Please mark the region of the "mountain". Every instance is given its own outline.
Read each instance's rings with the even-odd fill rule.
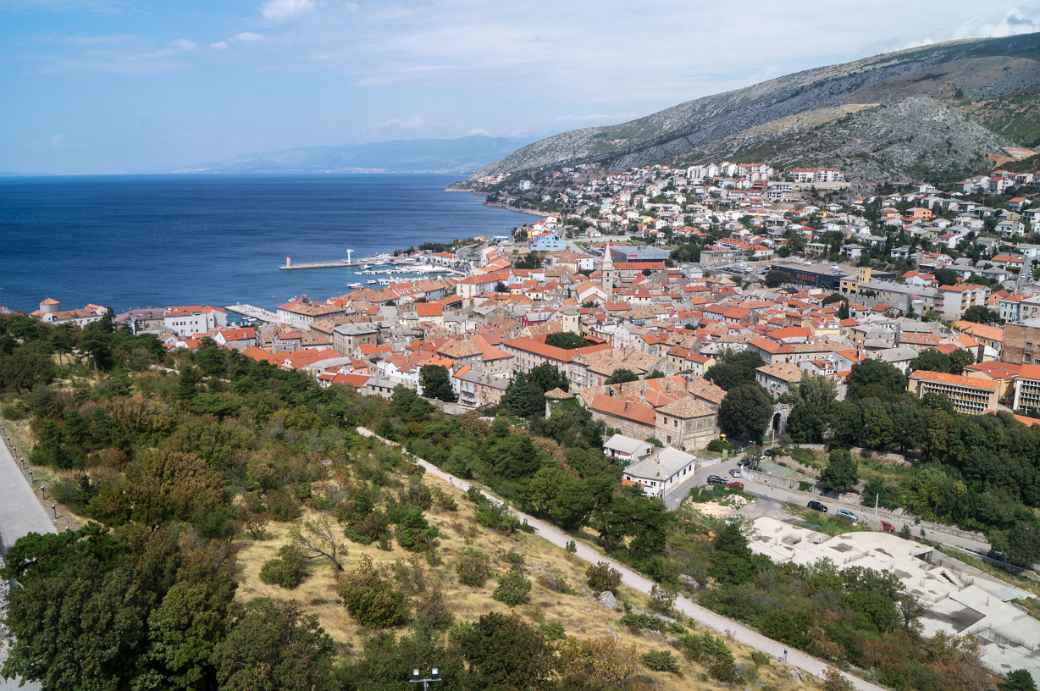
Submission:
[[[840,65],[808,70],[725,93],[699,98],[620,125],[580,129],[552,136],[533,143],[478,171],[475,177],[519,172],[580,163],[597,163],[612,169],[659,163],[693,163],[724,158],[737,161],[761,160],[776,165],[839,165],[855,180],[877,180],[879,175],[910,180],[925,176],[956,177],[987,168],[987,156],[1009,146],[1040,146],[1040,32],[1004,38],[955,41],[889,53]]]
[[[399,140],[354,145],[306,147],[259,154],[246,155],[224,162],[201,165],[182,172],[257,174],[286,173],[355,173],[360,172],[468,174],[528,143],[531,139],[522,139],[474,135],[459,138]]]

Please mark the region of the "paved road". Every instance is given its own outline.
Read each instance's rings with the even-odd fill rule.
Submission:
[[[681,595],[675,602],[676,609],[700,624],[741,643],[767,653],[779,660],[787,656],[787,664],[817,677],[822,678],[831,665],[810,655],[768,638],[734,620],[724,617],[695,603]],[[610,558],[583,542],[576,541],[577,557],[589,563],[605,562],[622,574],[622,583],[635,590],[649,594],[654,582],[623,564]],[[572,536],[546,522],[510,508],[510,511],[529,524],[537,535],[561,548],[565,548]],[[436,466],[418,457],[411,457],[431,475],[441,478],[464,491],[473,486],[470,482],[447,473]],[[881,691],[881,687],[849,674],[841,672],[860,691]],[[394,446],[398,444],[378,436],[366,428],[359,427],[357,431],[363,436],[376,438]],[[479,488],[491,500],[501,504],[500,499]]]
[[[0,537],[5,545],[11,545],[19,538],[30,532],[54,532],[54,527],[45,509],[41,506],[17,465],[5,441],[0,436]],[[20,685],[17,680],[5,680],[0,677],[0,691],[15,691],[16,689],[37,691],[41,688],[35,684]],[[0,624],[0,665],[7,651],[3,641],[6,632]],[[0,613],[5,609],[4,591],[0,589]]]
[[[839,508],[845,508],[856,514],[861,522],[872,528],[881,530],[881,519],[874,516],[872,509],[860,504],[844,502],[817,494],[776,487],[759,481],[760,472],[745,473],[739,480],[744,483],[744,492],[757,497],[793,504],[804,507],[811,498],[823,502],[832,514]],[[734,457],[722,463],[699,468],[691,478],[667,493],[664,499],[668,510],[676,510],[692,489],[705,484],[708,475],[717,474],[729,479],[729,471],[738,465],[738,458]],[[988,542],[961,534],[945,531],[930,526],[926,531],[925,537],[928,541],[984,554],[989,552],[990,546]],[[910,526],[915,537],[919,536],[913,516],[906,516],[904,520],[890,519],[898,531],[904,523]]]

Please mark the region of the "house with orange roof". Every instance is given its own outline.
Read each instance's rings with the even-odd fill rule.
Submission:
[[[994,350],[998,356],[1002,352],[1004,340],[1004,330],[1001,326],[987,325],[963,320],[959,320],[952,323],[952,327],[956,330],[962,333],[970,336],[977,341]]]
[[[999,394],[999,384],[979,372],[977,376],[969,375],[957,375],[941,372],[916,370],[909,376],[908,391],[919,398],[931,393],[944,397],[951,402],[955,411],[971,415],[987,414],[996,412]]]
[[[251,327],[230,327],[217,330],[213,339],[219,346],[241,351],[249,347],[257,345],[257,333],[255,328]]]
[[[695,376],[702,377],[717,362],[713,357],[701,354],[692,349],[681,346],[674,346],[668,350],[667,355],[668,362],[671,366],[673,372],[682,373],[690,373]]]
[[[45,298],[39,305],[39,309],[32,312],[30,316],[42,322],[55,325],[64,324],[71,324],[81,328],[91,323],[99,321],[109,314],[110,310],[106,307],[94,304],[88,304],[81,308],[69,310],[63,310],[59,301],[52,298]]]
[[[943,319],[949,321],[955,321],[963,318],[964,314],[971,306],[986,306],[990,288],[981,285],[968,283],[960,283],[952,285],[944,285],[939,288],[941,302],[940,309]]]
[[[225,311],[221,308],[205,305],[171,306],[164,311],[163,324],[164,329],[183,337],[198,335],[227,327],[227,316]]]
[[[309,328],[315,320],[332,317],[345,315],[345,311],[342,306],[334,304],[313,302],[304,296],[303,298],[295,299],[278,306],[276,313],[278,320],[283,323],[298,327]]]

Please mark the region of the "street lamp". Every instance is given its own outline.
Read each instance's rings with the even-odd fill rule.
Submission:
[[[439,668],[437,667],[432,667],[430,674],[427,678],[423,676],[418,668],[413,668],[409,682],[412,684],[422,684],[423,691],[428,691],[430,683],[438,683],[442,681]]]

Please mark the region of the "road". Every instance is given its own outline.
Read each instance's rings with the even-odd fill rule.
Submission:
[[[740,480],[744,485],[744,492],[749,495],[804,507],[812,498],[824,503],[832,514],[841,507],[854,512],[862,523],[880,531],[882,517],[875,517],[872,508],[857,504],[841,501],[817,494],[778,487],[759,481],[761,473],[744,471]],[[668,510],[675,510],[694,487],[705,484],[708,475],[717,474],[730,480],[729,471],[739,464],[738,456],[724,462],[700,468],[689,479],[666,494],[664,498]],[[984,554],[989,553],[990,547],[988,542],[964,534],[947,531],[933,526],[928,526],[924,538],[931,542]],[[917,538],[917,530],[914,526],[914,516],[907,515],[901,519],[889,519],[898,530],[905,524],[910,526]]]
[[[4,545],[11,545],[19,538],[31,532],[45,533],[54,531],[55,529],[44,507],[40,504],[20,470],[5,440],[0,434],[0,536]],[[0,691],[15,691],[16,689],[38,691],[41,687],[32,683],[23,685],[16,680],[5,680],[0,677]],[[4,643],[6,632],[0,624],[0,666],[6,654],[6,647]],[[0,613],[6,608],[5,592],[0,589]]]
[[[822,679],[831,665],[808,654],[766,637],[736,621],[720,615],[697,604],[681,595],[675,602],[675,608],[694,621],[740,643],[764,652],[781,661],[786,656],[788,665]],[[582,541],[575,541],[577,549],[576,556],[588,563],[606,562],[621,574],[623,584],[645,594],[650,594],[654,582],[623,564],[614,560]],[[535,534],[563,549],[574,539],[571,535],[546,522],[508,507],[513,514],[533,528]],[[448,482],[463,491],[467,491],[473,484],[466,480],[454,476],[423,459],[409,454],[414,461],[432,475]],[[843,676],[859,691],[880,691],[884,688],[842,671]],[[366,428],[360,427],[356,430],[363,436],[375,438],[393,446],[400,446],[394,442],[380,437]],[[491,500],[499,504],[503,501],[478,486],[481,492]]]

